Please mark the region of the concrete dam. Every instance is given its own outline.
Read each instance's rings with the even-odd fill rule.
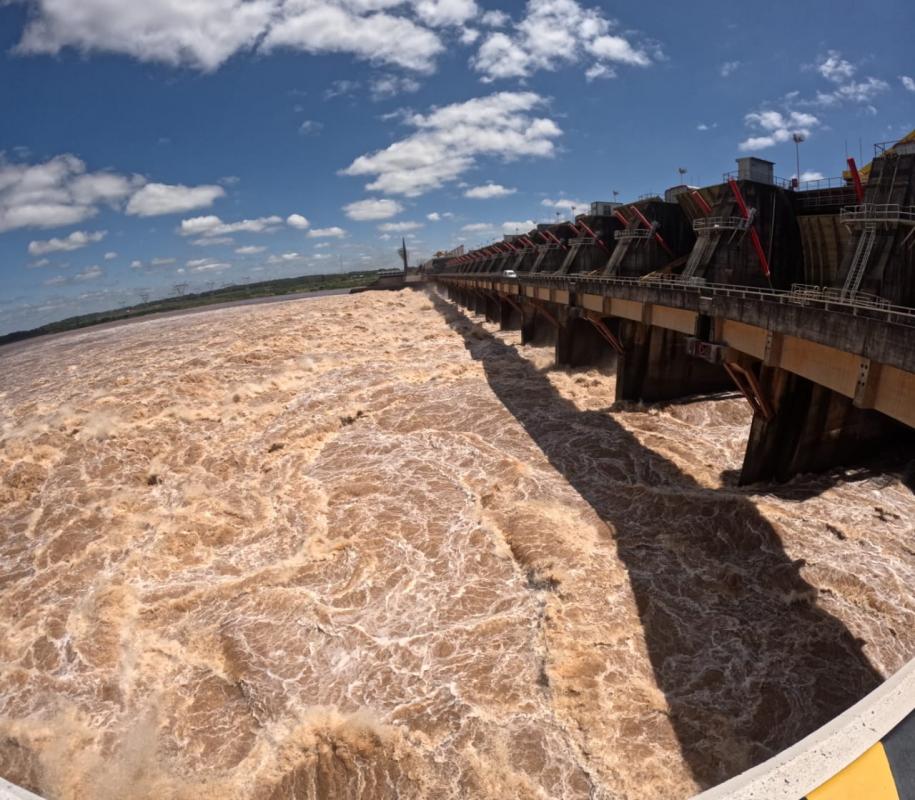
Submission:
[[[915,132],[901,141],[875,146],[875,159],[860,171],[852,158],[841,178],[804,185],[775,178],[772,163],[754,158],[738,159],[738,170],[711,187],[682,186],[630,203],[593,203],[589,213],[513,235],[473,251],[445,254],[424,264],[425,275],[446,298],[505,330],[520,330],[522,341],[551,345],[557,368],[615,362],[617,403],[660,403],[736,389],[747,400],[753,415],[738,484],[771,482],[865,460],[883,446],[913,441],[915,405]],[[915,798],[915,664],[914,660],[851,709],[789,749],[752,770],[700,795],[703,800],[766,798],[831,800]]]
[[[595,203],[590,213],[380,276],[372,291],[230,307],[35,340],[0,353],[0,541],[0,798],[117,798],[144,800],[464,800],[686,800],[908,800],[915,797],[915,621],[911,431],[915,423],[915,298],[911,276],[913,157],[906,141],[879,149],[872,164],[817,185],[793,185],[753,158],[712,187],[683,186],[629,203]]]

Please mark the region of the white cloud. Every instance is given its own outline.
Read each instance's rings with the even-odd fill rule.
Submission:
[[[327,0],[207,0],[203,2],[179,2],[175,0],[145,0],[141,3],[104,0],[33,0],[33,14],[18,46],[19,52],[54,54],[69,46],[84,52],[99,51],[125,54],[138,59],[213,71],[238,52],[269,52],[282,46],[312,53],[348,53],[366,60],[429,72],[445,46],[432,28],[462,24],[479,13],[474,0]]]
[[[417,131],[381,150],[358,157],[342,173],[355,176],[370,175],[375,179],[366,188],[391,194],[417,196],[454,180],[475,165],[478,158],[492,155],[509,161],[522,156],[552,156],[554,149],[553,139],[562,133],[551,119],[531,116],[529,112],[545,102],[533,92],[502,92],[434,109],[428,114],[408,114],[405,121]]]
[[[899,76],[900,81],[905,89],[911,92],[915,92],[915,78],[908,76]]]
[[[336,226],[332,227],[313,229],[306,235],[310,238],[340,238],[345,236],[346,234],[345,230]]]
[[[96,279],[104,275],[104,271],[99,265],[93,265],[77,273],[73,276],[75,281],[79,281],[81,282]]]
[[[474,44],[480,35],[479,31],[473,28],[466,27],[462,29],[458,40],[465,45],[470,45]]]
[[[216,236],[209,238],[204,237],[192,240],[191,241],[192,245],[203,247],[207,246],[211,247],[216,246],[225,246],[234,244],[234,238],[225,236],[225,237]]]
[[[300,125],[298,131],[301,135],[309,135],[318,133],[324,128],[323,123],[313,120],[304,120]]]
[[[462,226],[461,231],[468,233],[480,233],[494,231],[494,226],[490,223],[472,223]]]
[[[83,51],[96,50],[123,53],[145,61],[157,61],[175,65],[188,65],[207,70],[215,69],[235,52],[253,46],[276,10],[276,0],[209,0],[205,2],[175,2],[171,0],[149,0],[111,3],[106,0],[81,0],[77,4],[64,0],[37,0],[33,6],[34,13],[17,48],[22,52],[55,54],[68,45]]]
[[[852,78],[856,71],[856,67],[846,60],[842,58],[840,52],[833,50],[829,50],[827,56],[821,58],[816,65],[816,70],[825,78],[836,83],[841,83]]]
[[[432,27],[451,26],[458,26],[477,15],[478,9],[474,0],[414,0],[414,5],[417,16],[424,22]]]
[[[822,172],[816,171],[802,171],[800,178],[800,182],[809,182],[822,180],[826,177]],[[795,178],[796,176],[796,172],[790,177]]]
[[[366,198],[367,199],[350,203],[344,206],[343,210],[348,218],[358,221],[367,221],[385,219],[392,217],[402,212],[404,208],[402,204],[392,199]]]
[[[761,135],[751,136],[739,144],[739,149],[743,151],[753,151],[767,148],[779,143],[783,143],[791,140],[793,134],[798,133],[808,138],[812,129],[820,124],[820,120],[815,116],[806,112],[791,111],[781,112],[773,110],[764,110],[757,112],[751,112],[745,116],[745,124],[749,127],[758,129],[765,132]]]
[[[818,92],[814,101],[808,101],[807,104],[828,107],[838,106],[846,102],[864,104],[869,104],[878,95],[889,89],[889,85],[885,81],[873,77],[869,77],[861,81],[854,81],[840,86],[832,92]]]
[[[0,156],[0,232],[21,228],[50,228],[76,224],[95,215],[102,204],[117,208],[144,180],[135,176],[131,178],[108,172],[87,172],[85,162],[72,155],[58,155],[40,164],[7,163]]]
[[[586,80],[589,82],[599,78],[604,79],[611,79],[617,77],[617,73],[613,68],[601,63],[597,63],[592,65],[586,69],[585,74]]]
[[[337,80],[332,82],[331,87],[325,90],[324,95],[324,99],[332,99],[336,97],[345,96],[352,94],[362,86],[358,81],[344,80]]]
[[[484,13],[480,18],[480,23],[485,26],[498,28],[503,27],[509,23],[510,19],[508,14],[499,10],[491,10]]]
[[[205,185],[193,187],[155,183],[147,183],[129,199],[126,209],[126,214],[144,217],[186,212],[210,206],[217,199],[225,196],[225,190],[220,185]]]
[[[231,264],[225,262],[221,262],[214,259],[206,258],[202,259],[197,259],[186,261],[186,267],[192,272],[222,271],[231,268]]]
[[[288,252],[280,255],[272,255],[266,260],[270,264],[276,264],[294,261],[304,258],[304,256],[297,252]]]
[[[312,53],[346,52],[365,59],[423,72],[432,72],[435,57],[443,51],[444,45],[436,34],[408,18],[391,15],[382,10],[387,6],[397,6],[393,1],[380,0],[344,4],[319,0],[287,0],[283,6],[283,12],[265,34],[260,48],[266,51],[286,47]]]
[[[441,221],[445,219],[453,218],[453,213],[449,212],[431,212],[426,215],[427,220],[435,222]]]
[[[708,124],[704,123],[699,123],[696,128],[699,131],[707,131],[718,127],[717,123]]]
[[[507,221],[502,223],[502,232],[509,235],[514,234],[524,233],[536,227],[536,223],[532,220],[526,220],[522,221]]]
[[[64,252],[77,250],[90,244],[100,242],[106,235],[107,231],[98,231],[90,233],[83,231],[75,231],[63,238],[55,238],[45,241],[31,241],[28,246],[29,255],[38,256],[56,252]]]
[[[27,268],[42,268],[51,264],[50,260],[46,258],[42,258],[29,264]]]
[[[243,246],[235,250],[236,253],[242,255],[252,255],[257,254],[262,252],[267,249],[262,246]]]
[[[719,68],[719,72],[722,77],[729,77],[733,73],[741,66],[741,62],[738,59],[733,61],[728,61],[721,64]]]
[[[175,263],[176,259],[168,257],[157,257],[151,259],[146,265],[140,260],[133,260],[130,264],[130,268],[136,270],[146,270],[146,269],[171,265]],[[206,259],[201,260],[206,262]]]
[[[561,198],[554,200],[546,198],[541,201],[542,206],[559,210],[567,210],[571,211],[573,209],[580,210],[591,206],[587,202],[565,198]]]
[[[474,69],[482,74],[484,81],[509,78],[525,78],[540,70],[555,70],[562,66],[590,62],[589,77],[600,77],[612,71],[610,64],[646,66],[653,62],[646,45],[633,45],[624,35],[612,32],[616,26],[596,8],[584,8],[575,0],[528,0],[523,19],[508,33],[494,32],[487,35],[471,62]]]
[[[404,93],[412,93],[418,91],[421,84],[413,78],[387,74],[375,76],[369,83],[369,87],[372,99],[377,102]]]
[[[378,226],[379,231],[390,233],[403,233],[419,229],[423,227],[423,223],[410,221],[403,221],[405,222],[389,223],[384,223]]]
[[[288,216],[286,220],[287,225],[298,230],[306,230],[310,225],[309,220],[302,215],[294,213]]]
[[[515,193],[516,189],[512,188],[508,188],[498,184],[488,183],[487,184],[470,188],[464,192],[464,196],[473,199],[488,199],[507,196]]]
[[[208,215],[182,220],[178,232],[183,236],[198,236],[208,239],[215,237],[224,237],[237,233],[271,233],[279,229],[283,222],[282,218],[276,215],[252,219],[245,219],[237,222],[227,223],[222,221],[218,216]],[[230,239],[221,243],[231,243]]]
[[[115,259],[118,255],[118,253],[113,251],[110,251],[105,253],[103,257],[106,261]]]

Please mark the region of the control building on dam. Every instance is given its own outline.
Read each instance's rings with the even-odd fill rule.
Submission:
[[[588,213],[511,236],[476,250],[434,258],[423,266],[424,273],[450,298],[508,329],[520,328],[523,342],[553,343],[557,365],[578,366],[616,358],[616,401],[652,403],[738,388],[754,410],[740,483],[787,479],[796,474],[853,462],[884,442],[911,436],[915,427],[915,132],[899,142],[876,145],[874,161],[860,169],[851,158],[842,177],[801,184],[776,178],[773,163],[747,156],[719,184],[703,187],[681,186],[628,203],[593,202]]]

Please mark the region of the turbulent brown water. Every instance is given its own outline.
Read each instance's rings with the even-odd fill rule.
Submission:
[[[915,500],[898,475],[874,471],[801,478],[764,494],[734,488],[750,416],[741,398],[611,411],[612,370],[553,370],[550,349],[520,346],[518,333],[501,333],[436,298],[402,293],[368,294],[229,309],[79,333],[0,353],[0,775],[54,798],[628,798],[682,798],[764,759],[847,707],[915,654]]]

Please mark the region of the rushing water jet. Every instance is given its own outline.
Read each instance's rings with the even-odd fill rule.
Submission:
[[[801,497],[743,492],[721,483],[721,472],[736,466],[749,415],[738,398],[657,408],[608,411],[614,379],[604,370],[551,371],[546,349],[519,346],[516,334],[497,334],[436,298],[408,293],[329,298],[223,310],[70,335],[0,352],[0,526],[0,774],[52,797],[249,798],[350,797],[681,797],[757,762],[850,704],[915,652],[911,494],[894,474],[850,480],[810,477],[789,484]]]

